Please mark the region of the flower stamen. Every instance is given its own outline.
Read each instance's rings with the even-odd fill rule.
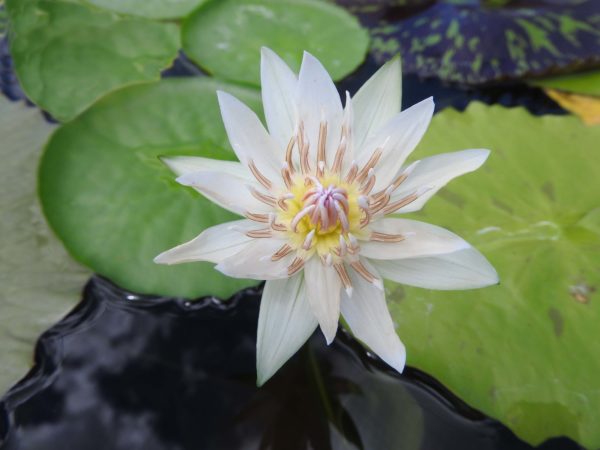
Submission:
[[[261,223],[269,223],[270,219],[269,214],[263,214],[246,212],[244,216],[250,220]]]
[[[287,189],[291,189],[293,185],[292,174],[292,170],[287,162],[284,162],[281,172],[282,179],[283,179]]]
[[[277,202],[275,197],[260,192],[256,189],[252,187],[249,187],[251,193],[255,198],[264,203],[270,206],[275,206]]]
[[[413,202],[421,196],[425,192],[421,192],[421,188],[420,190],[406,196],[401,199],[386,206],[383,210],[383,214],[388,214],[393,212],[403,207],[408,205]],[[430,189],[427,189],[424,191],[428,190]]]
[[[298,149],[301,150],[304,146],[304,124],[301,120],[298,124],[298,128],[296,136],[296,138],[298,145]]]
[[[274,235],[272,235],[272,230],[269,228],[265,228],[263,229],[253,230],[246,232],[246,236],[247,236],[251,238],[270,238]]]
[[[385,207],[389,202],[391,198],[391,194],[393,191],[393,187],[389,186],[385,191],[382,197],[379,197],[379,198],[375,203],[371,209],[371,214],[375,214]]]
[[[349,244],[347,247],[347,251],[352,255],[359,253],[360,247],[356,238],[350,233],[347,234],[350,246]]]
[[[263,185],[266,189],[270,190],[272,187],[272,182],[258,170],[258,169],[251,158],[248,163],[248,166],[250,170],[259,183]]]
[[[349,170],[346,176],[346,177],[345,181],[350,184],[354,182],[355,179],[358,172],[358,166],[356,162],[357,161],[353,161]]]
[[[281,196],[277,199],[277,205],[281,210],[286,211],[288,210],[287,201],[294,198],[294,194],[288,193]]]
[[[295,169],[293,163],[292,157],[293,153],[293,150],[297,140],[297,136],[293,136],[290,140],[286,149],[285,160],[287,164],[288,169],[291,174],[295,174]]]
[[[343,264],[334,264],[333,266],[337,273],[345,289],[348,296],[350,297],[352,294],[353,288],[351,280],[347,271]]]
[[[361,228],[363,228],[367,226],[370,222],[372,218],[372,214],[370,209],[366,208],[367,209],[363,209],[364,215],[363,219],[362,217],[360,223]]]
[[[375,184],[376,180],[375,171],[371,168],[369,171],[368,177],[366,181],[361,187],[361,191],[364,195],[368,195],[373,188]]]
[[[332,166],[332,172],[338,174],[341,172],[342,164],[346,149],[347,143],[346,138],[344,135],[341,140],[337,150],[334,158],[334,162]],[[341,132],[344,134],[344,131]]]
[[[293,251],[293,249],[290,245],[286,244],[285,244],[278,250],[272,255],[271,260],[273,261],[277,261],[281,259],[286,256]]]
[[[288,229],[286,225],[273,221],[270,225],[272,230],[277,231],[288,231]]]
[[[304,260],[297,256],[287,268],[288,274],[290,276],[294,274],[304,267]]]
[[[376,285],[378,287],[382,287],[382,283],[380,279],[371,274],[361,261],[356,261],[349,263],[355,271],[367,281],[372,284]]]
[[[407,166],[406,168],[401,174],[396,177],[388,187],[372,195],[372,197],[375,201],[389,193],[391,195],[408,177],[412,173],[414,169],[420,161],[416,161]]]
[[[420,161],[416,161],[407,166],[406,168],[392,183],[391,185],[395,191],[408,177],[413,171]]]
[[[307,174],[310,173],[309,152],[310,145],[308,139],[301,148],[300,151],[300,161],[301,169],[303,174]]]
[[[393,243],[400,242],[406,239],[406,236],[399,234],[390,234],[374,231],[370,234],[370,241],[385,242],[389,242]]]
[[[317,176],[323,176],[324,170],[326,163],[326,150],[327,128],[327,122],[320,122],[317,150]]]
[[[382,151],[382,147],[376,149],[370,158],[362,169],[358,173],[356,178],[357,182],[362,183],[376,165],[381,157],[383,153]]]

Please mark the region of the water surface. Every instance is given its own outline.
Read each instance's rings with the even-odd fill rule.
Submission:
[[[150,450],[247,449],[302,450],[306,449],[443,450],[531,449],[505,426],[466,405],[430,377],[410,367],[400,376],[341,330],[333,344],[328,347],[319,331],[263,388],[256,388],[255,347],[260,289],[248,289],[226,303],[209,298],[192,303],[186,300],[133,295],[96,276],[86,286],[83,300],[71,314],[44,334],[36,347],[36,365],[25,379],[7,393],[0,405],[0,438],[4,439],[3,450]],[[568,439],[554,439],[539,447],[546,450],[580,448]]]

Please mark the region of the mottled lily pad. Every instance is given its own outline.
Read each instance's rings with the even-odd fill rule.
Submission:
[[[295,70],[299,69],[303,50],[309,51],[321,61],[335,80],[340,79],[354,70],[363,60],[368,48],[368,33],[360,27],[357,19],[340,7],[316,0],[221,0],[208,3],[191,16],[184,24],[182,32],[183,47],[189,57],[209,72],[227,79],[259,85],[260,46],[270,47]]]
[[[7,0],[6,5],[9,19],[11,51],[16,72],[23,88],[28,97],[59,120],[64,121],[70,120],[100,97],[110,91],[128,84],[159,79],[161,69],[168,66],[177,55],[179,44],[179,30],[175,24],[153,22],[142,19],[121,17],[111,12],[86,5],[60,0]]]
[[[216,89],[224,89],[258,109],[260,104],[256,91],[223,84],[207,78],[192,79],[168,79],[158,83],[129,87],[109,95],[74,120],[57,130],[47,145],[40,168],[40,194],[44,211],[51,225],[72,255],[78,260],[123,287],[137,292],[194,298],[203,295],[215,295],[226,298],[243,287],[257,283],[228,278],[213,269],[213,264],[203,263],[164,266],[153,263],[153,258],[161,252],[190,239],[209,226],[238,218],[215,205],[190,188],[183,187],[174,181],[174,176],[160,160],[159,156],[178,155],[196,155],[224,159],[234,159],[233,151],[229,149],[216,98]]]
[[[120,13],[150,18],[161,19],[179,18],[187,15],[199,6],[208,0],[86,0],[90,3],[100,7]]]
[[[498,270],[501,285],[479,290],[447,292],[388,285],[391,310],[407,348],[408,363],[433,375],[469,404],[502,421],[521,437],[536,445],[551,436],[567,435],[589,448],[600,448],[600,357],[600,196],[600,128],[588,128],[575,117],[533,116],[519,108],[487,107],[475,102],[463,114],[448,109],[436,116],[414,157],[471,147],[492,148],[492,154],[482,169],[454,182],[428,203],[420,219],[448,228],[464,237],[484,253]]]
[[[40,334],[63,317],[78,301],[82,287],[90,273],[69,257],[59,241],[54,237],[43,219],[36,195],[36,179],[37,161],[48,135],[53,131],[54,127],[46,122],[38,110],[27,106],[23,103],[13,103],[0,95],[0,157],[2,161],[0,165],[0,251],[0,396],[12,385],[25,375],[32,363],[34,345]]]
[[[367,14],[360,14],[365,24],[369,25],[373,37],[372,52],[377,61],[381,62],[398,53],[402,54],[404,73],[415,73],[425,77],[437,77],[447,81],[474,84],[570,71],[574,68],[589,67],[600,64],[600,13],[597,0],[569,0],[558,2],[550,0],[528,0],[516,2],[501,1],[439,0],[428,8],[411,10],[403,14],[402,7],[383,17],[372,10]]]

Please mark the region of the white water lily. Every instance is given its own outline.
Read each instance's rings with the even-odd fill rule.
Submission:
[[[382,277],[405,284],[434,289],[470,289],[495,284],[498,280],[495,270],[480,253],[451,231],[421,222],[386,216],[419,210],[431,196],[454,177],[478,169],[488,156],[489,150],[476,149],[438,155],[405,165],[405,160],[419,142],[429,124],[435,107],[431,97],[401,112],[401,72],[399,58],[386,63],[353,97],[346,93],[345,108],[329,75],[317,59],[305,52],[298,77],[274,52],[263,48],[261,67],[262,97],[268,132],[254,112],[228,93],[218,92],[219,103],[228,138],[240,162],[221,161],[197,157],[174,157],[165,160],[181,184],[192,187],[221,206],[246,218],[211,227],[194,239],[156,256],[155,263],[172,264],[194,261],[211,261],[222,273],[234,277],[266,280],[258,320],[257,356],[258,385],[264,383],[292,356],[319,326],[328,344],[335,338],[340,312],[356,337],[400,373],[405,365],[405,348],[398,337],[386,305]]]

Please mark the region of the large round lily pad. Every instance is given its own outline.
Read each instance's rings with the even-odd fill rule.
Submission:
[[[87,0],[88,2],[96,5],[116,12],[138,16],[159,19],[164,19],[184,17],[196,8],[208,0]]]
[[[381,62],[400,52],[403,58],[403,70],[407,73],[415,73],[425,77],[438,77],[447,81],[473,84],[566,72],[574,68],[589,67],[600,64],[600,17],[597,0],[523,0],[516,2],[504,0],[471,1],[457,0],[437,0],[429,7],[383,10],[373,7],[359,13],[364,23],[368,25],[373,36],[372,53],[377,61]],[[338,0],[342,3],[352,3],[352,0]]]
[[[600,195],[600,128],[587,128],[575,117],[534,117],[521,108],[509,109],[472,104],[463,114],[448,109],[436,116],[414,157],[466,148],[490,147],[492,154],[481,170],[454,182],[429,202],[420,218],[455,231],[481,250],[498,270],[501,285],[478,290],[446,292],[388,285],[390,305],[400,335],[407,345],[408,363],[433,375],[468,403],[505,423],[521,437],[535,444],[551,436],[567,435],[589,448],[600,448],[600,326]]]
[[[11,51],[16,72],[24,91],[30,99],[61,121],[70,120],[107,92],[128,84],[159,79],[161,69],[168,66],[177,55],[179,44],[179,30],[175,24],[153,22],[149,20],[121,17],[111,12],[86,5],[60,0],[7,0],[6,6],[9,18]]]
[[[228,146],[218,107],[215,91],[222,88],[257,108],[260,103],[256,91],[217,83],[207,78],[196,79],[168,79],[155,84],[135,86],[118,91],[106,97],[76,119],[57,130],[48,144],[40,167],[40,194],[44,211],[51,225],[72,255],[78,260],[121,286],[138,292],[189,297],[212,295],[227,297],[251,282],[228,278],[213,269],[213,264],[201,263],[166,266],[154,264],[152,259],[161,252],[192,238],[208,226],[232,220],[236,217],[208,201],[195,191],[177,184],[172,173],[158,160],[161,155],[197,155],[231,160],[235,156]]]
[[[277,52],[295,71],[299,68],[303,51],[309,51],[321,61],[335,80],[340,79],[355,69],[363,60],[368,48],[368,33],[359,26],[358,20],[340,7],[317,0],[221,0],[207,3],[185,21],[182,32],[183,47],[189,57],[209,72],[227,79],[259,85],[260,46],[266,46]]]
[[[39,111],[22,103],[13,103],[0,95],[0,157],[2,161],[0,166],[0,279],[0,397],[12,385],[25,375],[32,365],[34,345],[40,334],[63,317],[78,301],[82,287],[89,275],[89,271],[77,264],[69,257],[61,244],[52,234],[42,216],[36,194],[36,177],[37,161],[46,140],[55,127],[47,123]]]

